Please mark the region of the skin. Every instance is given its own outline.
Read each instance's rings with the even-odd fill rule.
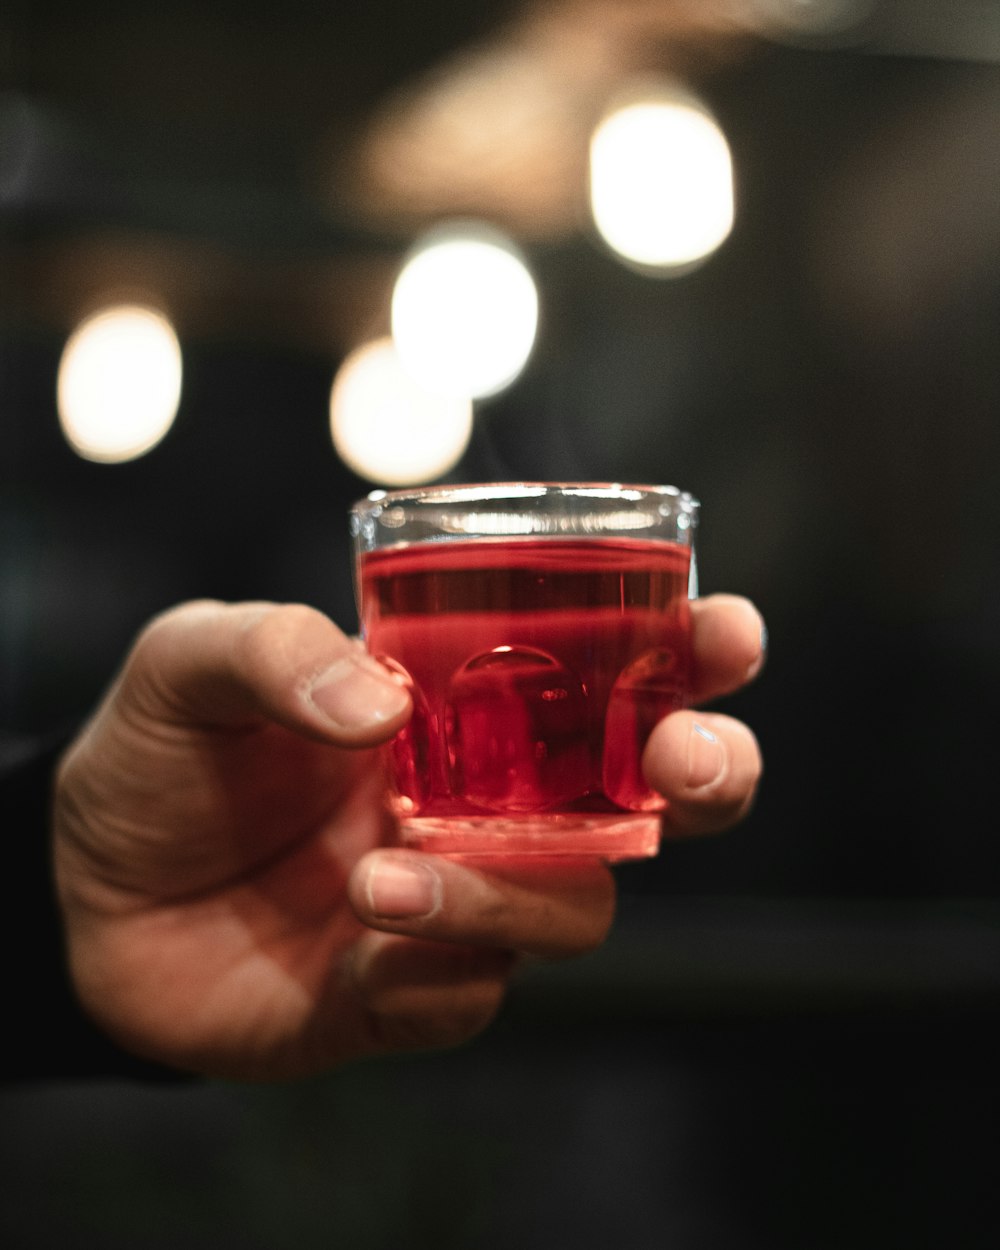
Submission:
[[[410,716],[406,691],[322,614],[299,605],[197,603],[171,610],[145,627],[95,715],[62,759],[54,795],[54,860],[71,970],[81,1002],[98,1024],[125,1049],[182,1069],[248,1081],[302,1077],[377,1053],[457,1045],[479,1033],[495,1015],[520,956],[560,959],[594,950],[608,935],[616,905],[614,879],[606,865],[592,859],[459,860],[388,847],[393,829],[384,808],[384,745]],[[659,723],[642,761],[649,782],[670,800],[664,823],[667,837],[711,833],[737,823],[752,803],[762,767],[756,741],[744,725],[719,713],[682,711]],[[753,605],[734,596],[714,596],[694,603],[695,700],[714,700],[753,679],[763,662],[762,625]]]

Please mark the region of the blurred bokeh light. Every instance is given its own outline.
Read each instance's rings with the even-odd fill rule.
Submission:
[[[182,359],[178,339],[167,317],[149,308],[124,305],[105,309],[85,319],[70,336],[63,353],[58,372],[57,397],[59,419],[67,441],[82,458],[105,463],[130,461],[150,451],[166,434],[176,418],[181,393]]]
[[[669,90],[649,94],[612,109],[595,130],[590,147],[590,191],[592,212],[597,229],[608,245],[625,260],[665,271],[687,267],[713,253],[730,234],[734,215],[732,162],[728,143],[717,123],[697,101]]]
[[[441,227],[420,240],[400,271],[392,296],[392,330],[401,363],[428,390],[446,395],[480,398],[498,393],[517,378],[530,356],[538,325],[538,294],[533,277],[514,245],[506,238],[473,224]]]
[[[434,394],[426,390],[403,367],[391,338],[384,338],[363,345],[346,358],[334,379],[330,400],[331,433],[334,445],[344,462],[360,476],[380,485],[404,485],[424,482],[443,475],[459,461],[469,441],[472,427],[472,402],[466,397]]]

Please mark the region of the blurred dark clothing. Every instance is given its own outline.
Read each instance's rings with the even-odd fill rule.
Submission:
[[[0,913],[0,948],[6,956],[5,985],[6,1025],[0,1056],[0,1083],[117,1077],[156,1080],[173,1078],[168,1070],[140,1060],[120,1050],[89,1020],[76,999],[66,966],[61,919],[56,899],[50,852],[50,811],[53,774],[69,736],[61,732],[42,739],[16,738],[0,742],[0,828],[4,835],[6,902]]]

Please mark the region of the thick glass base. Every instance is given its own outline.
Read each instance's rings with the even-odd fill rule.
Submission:
[[[618,814],[555,814],[518,817],[403,817],[400,821],[400,840],[402,845],[435,853],[483,856],[523,855],[568,856],[592,856],[610,862],[651,858],[658,853],[661,835],[661,817],[654,813],[622,813]]]

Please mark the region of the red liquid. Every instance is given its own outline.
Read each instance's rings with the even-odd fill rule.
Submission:
[[[648,736],[658,719],[686,703],[689,685],[689,548],[658,540],[516,538],[429,543],[370,553],[361,560],[362,631],[371,653],[407,675],[414,697],[414,719],[392,744],[398,813],[404,817],[533,822],[566,813],[657,812],[663,805],[641,776],[640,758]]]

